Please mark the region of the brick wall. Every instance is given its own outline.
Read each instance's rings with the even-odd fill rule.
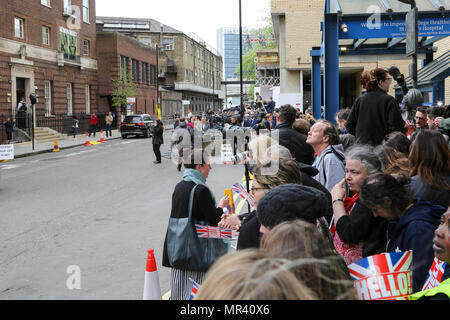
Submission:
[[[86,85],[90,85],[90,111],[97,111],[97,66],[95,12],[95,0],[90,0],[89,23],[84,23],[81,18],[73,30],[77,34],[77,55],[81,57],[81,66],[65,64],[58,67],[58,52],[60,48],[60,27],[68,29],[72,28],[71,19],[63,16],[63,1],[57,0],[50,0],[50,7],[42,5],[40,1],[16,0],[3,0],[0,7],[0,20],[2,24],[0,32],[0,113],[10,114],[18,93],[13,90],[16,84],[16,77],[12,73],[12,68],[15,66],[29,70],[29,77],[25,80],[35,85],[29,87],[26,97],[32,91],[39,97],[35,109],[43,111],[45,107],[44,81],[51,81],[51,105],[52,113],[67,113],[67,96],[66,89],[67,83],[72,83],[72,113],[86,112]],[[21,17],[24,21],[24,39],[16,38],[14,32],[14,17]],[[50,45],[42,44],[42,26],[50,27]],[[72,0],[72,6],[76,6],[77,12],[82,12],[82,0]],[[25,44],[26,52],[24,59],[17,62],[20,58],[18,47]],[[90,48],[89,53],[85,55],[83,51],[83,40],[90,40]]]
[[[150,65],[156,66],[156,51],[148,46],[144,46],[135,39],[118,33],[108,32],[97,32],[97,46],[98,54],[103,58],[99,60],[99,81],[99,111],[104,112],[110,111],[109,102],[107,96],[111,96],[111,79],[116,78],[120,71],[120,55],[128,57],[129,61],[128,69],[132,71],[132,59],[139,61],[138,77],[140,82],[136,83],[138,91],[136,96],[137,112],[154,114],[154,105],[156,109],[157,97],[157,91],[156,82],[154,85],[150,84]],[[148,67],[147,74],[148,84],[142,83],[142,62],[147,63]],[[136,112],[136,107],[132,112]]]

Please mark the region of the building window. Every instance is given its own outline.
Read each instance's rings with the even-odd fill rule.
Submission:
[[[150,46],[152,45],[152,38],[150,37],[139,37],[139,40],[142,44]]]
[[[147,84],[148,84],[148,64],[143,62],[142,63],[142,71],[141,69],[142,75],[142,83]]]
[[[17,38],[23,39],[25,38],[24,33],[24,19],[17,17],[14,18],[15,36]]]
[[[128,57],[122,56],[120,56],[120,75],[122,79],[122,75],[125,74],[127,77],[129,72],[128,67]]]
[[[71,1],[72,0],[64,0],[63,3],[63,12],[66,14],[72,14]]]
[[[138,74],[139,68],[139,61],[132,59],[132,76],[133,82],[138,82],[139,80]]]
[[[45,114],[46,116],[50,116],[52,114],[52,110],[51,105],[52,104],[51,99],[51,81],[49,80],[44,80],[44,98],[45,110]]]
[[[89,23],[89,15],[90,11],[89,6],[89,0],[83,0],[82,4],[83,8],[82,7],[83,20],[84,22]]]
[[[89,56],[90,54],[90,40],[84,39],[83,42],[83,51],[84,55]]]
[[[155,85],[156,81],[156,66],[152,65],[150,65],[150,83],[151,85]]]
[[[46,26],[42,26],[42,44],[48,46],[50,46],[50,28]]]
[[[85,89],[86,110],[86,114],[90,114],[90,85],[88,84],[86,84]]]
[[[162,41],[162,49],[165,50],[174,50],[174,39],[172,38],[163,38]]]
[[[67,83],[66,89],[67,103],[67,113],[68,115],[72,115],[73,106],[72,103],[72,83]]]
[[[41,0],[41,4],[49,7],[51,6],[50,0]]]

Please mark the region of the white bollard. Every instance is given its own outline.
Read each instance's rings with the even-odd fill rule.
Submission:
[[[145,279],[144,285],[143,300],[162,300],[159,278],[153,249],[149,249],[148,254],[146,266]]]

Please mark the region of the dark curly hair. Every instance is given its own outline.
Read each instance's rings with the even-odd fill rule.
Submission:
[[[407,207],[414,201],[408,186],[409,178],[403,175],[392,175],[385,173],[375,173],[367,177],[361,187],[360,196],[361,202],[367,207],[372,210],[378,207],[382,207],[398,214],[404,212]],[[386,202],[386,198],[390,199],[390,206]]]

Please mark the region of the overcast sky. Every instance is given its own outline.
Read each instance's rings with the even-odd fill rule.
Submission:
[[[96,0],[96,16],[103,16],[125,17],[136,18],[152,18],[187,34],[191,32],[196,34],[210,45],[215,48],[217,47],[216,36],[217,29],[223,27],[239,27],[239,0],[124,0]],[[270,15],[270,0],[242,0],[242,23],[243,27],[259,27],[266,24],[263,20]]]

